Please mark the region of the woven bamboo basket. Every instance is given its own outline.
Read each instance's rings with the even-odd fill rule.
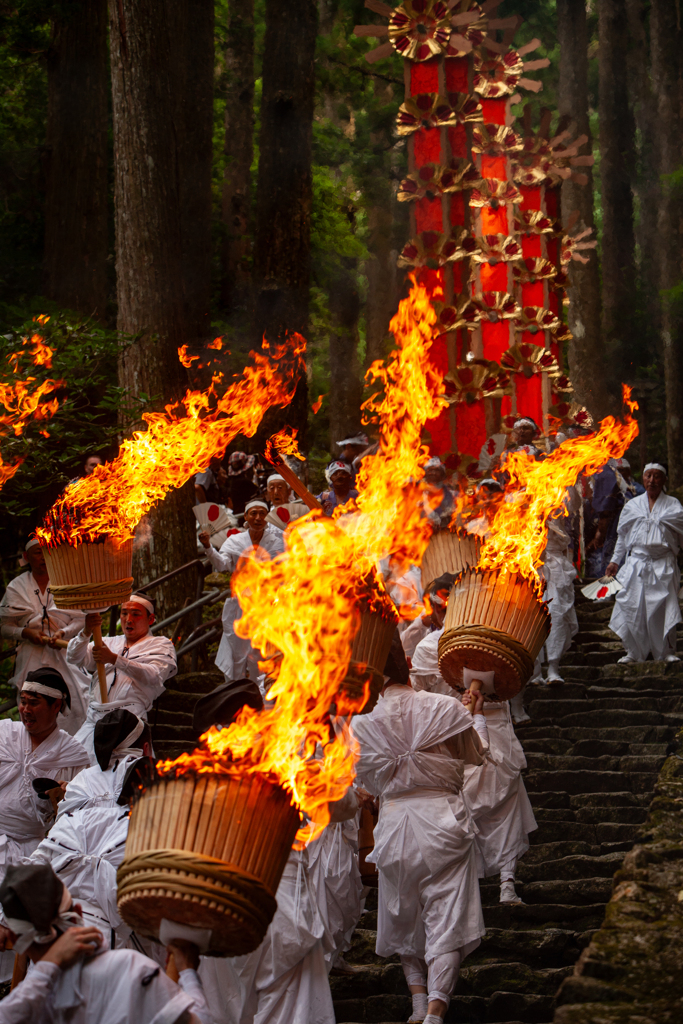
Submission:
[[[240,778],[222,775],[189,773],[179,777],[162,777],[143,793],[133,807],[124,859],[118,871],[118,908],[123,919],[140,934],[157,939],[162,918],[211,931],[209,955],[232,956],[245,954],[259,947],[277,907],[275,895],[299,824],[299,814],[283,789],[255,774]]]
[[[505,700],[516,695],[531,677],[534,663],[550,631],[550,617],[546,605],[541,602],[531,586],[521,575],[514,573],[501,573],[497,570],[468,569],[461,574],[449,597],[443,633],[439,643],[439,668],[445,680],[456,689],[463,690],[463,669],[495,672],[495,693],[492,699]]]
[[[481,539],[478,535],[469,534],[464,531],[453,531],[447,529],[434,532],[424,553],[421,565],[422,583],[424,591],[432,581],[445,573],[458,574],[469,568],[477,565],[481,548]]]
[[[353,640],[349,668],[342,689],[351,697],[357,699],[362,695],[365,682],[370,679],[370,692],[368,700],[360,713],[368,713],[374,708],[383,686],[384,678],[384,669],[396,628],[398,617],[390,601],[387,597],[381,601],[381,607],[362,606],[360,613],[360,626]]]
[[[123,603],[131,596],[133,582],[132,568],[133,539],[118,546],[109,538],[99,543],[81,543],[75,546],[64,544],[42,547],[50,580],[50,588],[56,607],[64,609],[96,610]]]

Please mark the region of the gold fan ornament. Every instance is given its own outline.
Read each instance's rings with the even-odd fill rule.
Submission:
[[[522,117],[524,129],[523,144],[520,154],[513,159],[513,178],[518,184],[528,187],[535,187],[545,185],[555,186],[568,179],[582,185],[588,182],[586,175],[574,169],[581,166],[590,166],[595,162],[592,155],[579,156],[579,150],[588,140],[586,134],[571,140],[571,129],[566,129],[551,137],[552,112],[546,108],[542,108],[539,129],[535,133],[532,127],[532,110],[527,104]]]
[[[540,257],[530,257],[513,266],[513,276],[516,283],[523,284],[533,284],[543,280],[547,280],[556,279],[558,273],[554,264],[548,260]],[[553,284],[556,285],[556,280],[553,280]]]
[[[514,318],[520,314],[520,306],[512,294],[503,292],[485,292],[475,296],[473,303],[479,310],[480,319],[493,323],[498,323],[506,319]]]
[[[549,59],[544,59],[524,63],[522,57],[541,45],[540,40],[535,39],[518,50],[510,50],[501,54],[484,54],[481,50],[476,52],[474,58],[473,90],[484,98],[491,99],[512,95],[519,86],[534,92],[540,91],[543,84],[521,76],[524,72],[549,66]]]
[[[560,326],[561,322],[557,314],[543,307],[529,306],[525,306],[515,318],[514,323],[515,330],[521,332],[525,331],[533,334],[548,330],[549,331],[554,331]]]
[[[393,10],[389,19],[388,30],[389,39],[394,49],[400,56],[418,63],[445,52],[451,33],[450,15],[447,3],[442,0],[405,0],[400,6]]]
[[[491,156],[509,156],[521,150],[523,145],[522,138],[510,127],[491,124],[475,124],[472,131],[472,152],[483,154]]]
[[[479,121],[483,118],[481,104],[473,97],[463,94],[452,94],[455,102],[451,103],[449,97],[434,93],[423,93],[406,99],[399,109],[397,117],[396,128],[398,136],[406,136],[421,128],[433,128]]]
[[[452,452],[446,455],[444,459],[444,463],[451,478],[455,478],[466,486],[478,483],[483,478],[483,472],[479,469],[477,457],[471,455]]]
[[[560,254],[560,260],[563,267],[567,267],[572,259],[586,265],[589,260],[588,255],[584,256],[583,252],[587,250],[595,249],[597,245],[597,240],[588,241],[584,241],[592,232],[592,228],[587,228],[575,236],[565,235],[562,240]]]
[[[427,163],[411,174],[401,182],[397,195],[398,200],[403,202],[421,199],[427,196],[431,198],[445,194],[473,188],[482,182],[478,172],[471,162],[464,160],[453,160],[446,166],[435,163]]]
[[[513,373],[522,373],[527,379],[538,373],[546,372],[553,376],[559,373],[559,368],[553,353],[543,347],[528,343],[520,343],[510,347],[501,357],[501,366],[507,371]]]
[[[431,269],[438,269],[447,263],[464,259],[475,254],[478,250],[477,241],[465,227],[454,226],[448,234],[431,231],[424,231],[405,245],[398,259],[398,267],[427,267]]]
[[[457,301],[453,306],[437,302],[432,302],[437,313],[437,326],[445,332],[451,332],[463,328],[471,331],[475,329],[481,317],[480,307],[466,295],[457,296]]]
[[[469,202],[470,207],[481,207],[488,206],[495,210],[503,206],[522,202],[522,195],[516,187],[507,181],[486,178],[482,180],[481,184],[472,190]]]
[[[486,235],[477,239],[477,251],[471,255],[476,262],[495,265],[501,262],[508,262],[522,259],[522,249],[520,244],[515,238],[498,233]]]
[[[543,234],[556,232],[558,222],[541,211],[535,210],[526,210],[516,212],[514,219],[514,229],[517,233],[530,235],[533,234]]]
[[[469,363],[461,364],[454,370],[444,376],[445,396],[450,404],[466,403],[471,404],[487,397],[499,397],[510,392],[510,377],[498,363],[485,361],[478,361]]]

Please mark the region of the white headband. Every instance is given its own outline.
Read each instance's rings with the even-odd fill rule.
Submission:
[[[282,476],[278,474],[273,474],[267,478],[267,485],[274,481],[286,482]]]
[[[245,513],[254,507],[259,507],[264,509],[268,512],[268,507],[266,503],[262,501],[258,500],[254,500],[249,502],[245,506]]]
[[[148,611],[150,613],[154,615],[155,613],[154,607],[151,601],[150,601],[141,595],[136,594],[132,594],[125,603],[134,602],[132,603],[137,603],[145,607]]]
[[[653,470],[662,472],[666,476],[668,476],[667,471],[663,465],[656,463],[647,463],[644,468],[643,473]]]
[[[116,748],[112,752],[110,759],[117,755],[119,756],[128,750],[133,747],[134,742],[139,738],[145,727],[145,722],[138,718],[138,723],[134,728]]]
[[[64,692],[52,687],[47,686],[39,682],[26,680],[22,685],[21,692],[26,691],[38,693],[38,694],[53,698],[59,698],[64,701],[66,700]]]
[[[26,551],[35,546],[40,545],[40,541],[38,538],[34,537],[25,544],[24,549]]]
[[[524,417],[514,422],[513,429],[516,429],[526,424],[530,425],[536,430],[538,429],[537,425],[531,418]]]

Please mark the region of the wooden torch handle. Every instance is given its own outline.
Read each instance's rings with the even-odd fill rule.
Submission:
[[[483,682],[479,679],[472,679],[470,682],[469,691],[472,695],[472,700],[467,709],[474,715],[474,710],[476,699],[476,695],[482,688]]]
[[[106,703],[108,701],[105,664],[97,663],[97,670],[100,692],[100,703]],[[94,645],[98,647],[104,646],[100,624],[93,627],[93,637]]]
[[[322,509],[322,506],[303,483],[282,459],[277,463],[273,463],[279,474],[284,478],[288,485],[311,510]]]
[[[179,973],[173,953],[169,953],[166,969],[166,975],[173,981],[177,983],[179,982]]]
[[[15,953],[15,956],[10,990],[12,990],[25,979],[27,973],[28,963],[28,953],[19,954]]]

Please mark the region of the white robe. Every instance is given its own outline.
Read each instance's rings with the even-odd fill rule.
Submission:
[[[6,866],[21,862],[33,852],[44,837],[53,814],[51,801],[39,798],[32,786],[32,780],[43,777],[70,780],[89,763],[87,752],[75,739],[57,728],[33,751],[30,736],[21,722],[0,719],[0,881],[4,878]],[[0,981],[11,977],[14,958],[13,953],[1,953],[0,958]]]
[[[123,635],[103,638],[105,645],[117,656],[115,664],[106,664],[108,699],[106,704],[101,703],[98,677],[92,652],[94,644],[81,631],[68,643],[67,660],[72,664],[81,666],[92,675],[90,687],[90,700],[86,720],[76,737],[88,750],[92,765],[96,763],[93,740],[95,723],[110,711],[124,707],[145,721],[153,703],[165,690],[165,682],[177,674],[177,663],[174,645],[168,638],[149,634],[128,647],[128,639]]]
[[[81,668],[67,663],[65,649],[38,646],[21,638],[23,628],[32,628],[48,634],[48,624],[45,618],[45,612],[49,620],[49,630],[53,634],[61,630],[64,634],[64,639],[69,640],[83,628],[85,617],[83,612],[58,609],[55,605],[49,586],[43,595],[32,573],[28,571],[10,581],[0,604],[0,633],[2,637],[19,643],[13,675],[8,681],[20,689],[29,672],[42,667],[54,668],[62,675],[69,689],[71,701],[71,708],[66,715],[59,715],[59,727],[73,736],[85,721],[88,703],[89,678]]]
[[[80,961],[63,971],[54,963],[38,962],[25,979],[0,1004],[0,1024],[175,1024],[184,1012],[190,1011],[194,1017],[201,1013],[204,1020],[208,1020],[200,989],[183,990],[187,975],[195,975],[193,971],[183,972],[180,985],[176,985],[155,963],[139,953],[131,950],[105,951],[92,958]]]
[[[231,596],[226,599],[222,616],[223,634],[216,657],[215,663],[228,681],[246,677],[257,680],[259,675],[258,662],[260,658],[259,652],[252,647],[248,639],[237,636],[234,629],[234,624],[241,616],[241,609],[237,598]],[[261,559],[266,555],[272,557],[284,551],[285,544],[283,531],[267,523],[259,547],[255,549],[248,529],[244,532],[228,537],[218,553],[211,548],[206,550],[206,556],[216,571],[223,572],[234,572],[241,558],[254,557],[256,551]]]
[[[577,575],[576,570],[568,556],[569,539],[560,524],[551,521],[540,574],[547,582],[544,598],[547,603],[551,618],[551,630],[545,645],[548,661],[558,662],[571,645],[572,640],[578,631],[578,622],[574,605],[575,594],[573,582]]]
[[[351,937],[361,916],[363,887],[358,864],[358,826],[357,816],[349,821],[330,823],[319,837],[307,845],[310,885],[316,895],[325,930],[323,937],[323,948],[328,971],[334,967],[336,960],[349,946]]]
[[[355,717],[351,728],[360,745],[360,758],[356,767],[358,783],[380,798],[379,819],[374,831],[375,847],[368,860],[377,864],[379,875],[379,907],[376,952],[384,957],[395,954],[420,957],[430,964],[437,956],[460,949],[463,958],[477,946],[485,932],[477,876],[473,825],[461,794],[465,763],[481,763],[483,750],[472,727],[472,716],[453,698],[390,685],[369,715]]]
[[[489,737],[490,757],[480,766],[466,767],[463,795],[478,830],[475,841],[479,877],[486,877],[499,873],[501,868],[514,862],[529,849],[528,834],[538,828],[520,771],[527,767],[524,753],[513,727],[508,702],[497,704],[485,702],[484,711]],[[410,678],[415,689],[447,694],[457,699],[456,691],[447,684],[438,671],[438,642],[443,630],[431,634],[417,647]]]
[[[310,884],[306,851],[291,852],[276,894],[277,910],[261,945],[252,953],[236,958],[203,957],[199,973],[215,1024],[334,1024],[335,1020],[322,942],[325,927],[318,908],[319,896]]]
[[[677,555],[683,539],[683,507],[678,500],[661,492],[651,511],[647,492],[625,503],[619,518],[617,540],[612,560],[622,566],[616,578],[624,587],[617,595],[609,627],[620,637],[628,654],[638,661],[644,661],[650,652],[655,661],[663,660],[667,655],[675,653],[675,629],[681,618],[678,597],[680,574],[677,563]]]

